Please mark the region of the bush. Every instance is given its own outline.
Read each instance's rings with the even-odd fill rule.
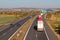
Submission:
[[[51,18],[52,14],[53,13],[47,13],[46,18],[49,18],[47,19]]]
[[[60,33],[60,25],[59,23],[58,28],[57,26],[55,30],[59,35]]]

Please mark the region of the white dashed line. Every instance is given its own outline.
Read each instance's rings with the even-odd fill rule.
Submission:
[[[37,35],[36,33],[36,37],[37,39]]]

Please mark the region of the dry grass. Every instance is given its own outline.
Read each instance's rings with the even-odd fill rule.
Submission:
[[[56,27],[60,24],[60,15],[55,15],[51,16],[50,20],[47,20],[47,22],[52,29],[54,34],[57,36],[58,40],[60,40],[60,38],[59,34],[56,33],[58,32],[55,32]],[[46,14],[45,17],[46,19]]]
[[[3,15],[1,15],[0,20],[0,27],[7,25],[12,22],[15,21],[16,21],[16,16],[11,15],[13,16]]]
[[[20,17],[20,15],[15,16],[17,15],[0,15],[0,28],[4,28],[6,24],[7,25],[11,23],[19,20],[28,16],[29,15],[22,17]]]
[[[21,30],[20,28],[19,30],[12,38],[11,40],[23,40],[24,36],[25,36],[26,32],[34,20],[35,20],[36,16],[30,19],[23,25],[22,26]]]

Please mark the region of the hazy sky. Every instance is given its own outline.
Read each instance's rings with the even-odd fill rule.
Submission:
[[[0,0],[0,8],[18,8],[22,7],[35,8],[58,8],[59,7],[60,9],[60,0]]]

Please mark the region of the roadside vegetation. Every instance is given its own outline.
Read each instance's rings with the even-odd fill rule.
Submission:
[[[36,18],[38,16],[35,16],[33,17],[27,21],[24,25],[20,26],[23,28],[19,29],[18,30],[10,40],[23,40],[25,35],[26,35],[26,33],[28,29],[33,22]],[[20,34],[19,35],[19,36],[16,35]]]
[[[31,10],[33,11],[0,11],[0,27],[4,26],[5,25],[18,20],[26,17],[29,16],[36,14],[39,14],[40,12],[41,11],[37,11]]]
[[[46,19],[48,22],[52,27],[57,34],[60,35],[60,11],[56,11],[58,12],[51,12],[46,14]]]

